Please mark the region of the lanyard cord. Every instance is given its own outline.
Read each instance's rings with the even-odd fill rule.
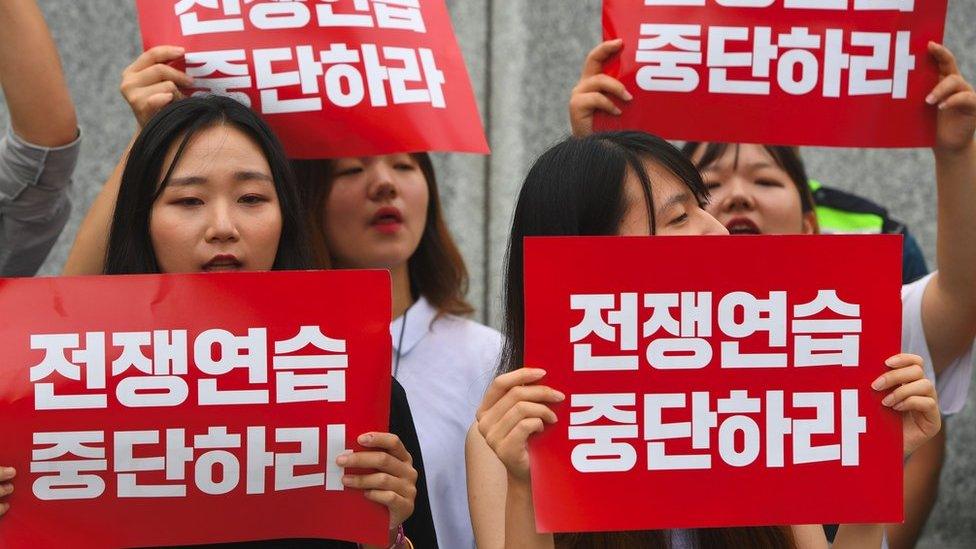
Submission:
[[[402,348],[406,325],[407,315],[409,311],[409,307],[408,309],[404,311],[401,323],[401,332],[399,336],[399,341],[397,347],[393,371],[393,377],[396,378],[398,371],[401,356],[402,352]]]

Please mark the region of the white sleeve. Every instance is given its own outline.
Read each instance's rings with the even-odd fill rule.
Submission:
[[[939,376],[935,376],[928,344],[925,337],[921,316],[922,297],[925,289],[935,273],[931,273],[918,281],[902,286],[902,352],[919,355],[923,359],[926,376],[935,382],[939,397],[941,412],[946,415],[958,413],[966,403],[968,390],[972,379],[974,344],[969,346],[965,352],[955,358],[943,371]]]

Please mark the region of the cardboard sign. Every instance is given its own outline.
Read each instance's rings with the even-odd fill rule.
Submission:
[[[902,428],[900,416],[884,407],[870,383],[887,369],[883,361],[900,351],[900,239],[894,236],[840,236],[527,238],[525,242],[525,363],[548,371],[542,382],[567,394],[567,400],[554,407],[559,420],[530,440],[532,484],[537,528],[544,533],[829,523],[900,522],[902,515]]]
[[[386,508],[365,499],[361,490],[343,489],[336,457],[345,450],[361,450],[355,439],[366,431],[388,431],[390,391],[390,281],[383,271],[324,271],[29,279],[0,279],[0,408],[0,464],[17,468],[10,508],[0,528],[0,547],[63,547],[66,531],[78,547],[132,547],[289,538],[329,538],[385,544],[389,525]]]
[[[597,116],[597,129],[640,129],[671,139],[707,141],[854,147],[931,147],[935,140],[936,110],[924,100],[938,81],[938,67],[926,50],[928,41],[942,42],[947,0],[883,0],[603,0],[603,22],[605,39],[623,38],[625,46],[618,59],[604,69],[621,80],[636,99],[622,107],[622,117]]]
[[[195,79],[193,93],[215,93],[234,97],[266,117],[292,158],[328,158],[428,151],[489,153],[471,83],[443,0],[335,0],[312,2],[257,0],[137,0],[145,49],[166,44],[186,47],[186,72]]]

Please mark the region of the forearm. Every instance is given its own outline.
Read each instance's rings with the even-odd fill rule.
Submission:
[[[976,248],[973,244],[976,239],[976,166],[976,140],[962,149],[955,151],[935,151],[938,206],[937,229],[937,256],[940,284],[958,300],[971,304],[976,310]]]
[[[39,146],[52,147],[64,145],[74,140],[77,134],[77,120],[75,111],[64,76],[56,47],[40,10],[34,0],[3,0],[0,4],[0,81],[9,110],[13,129],[24,140]]]
[[[506,488],[504,470],[500,482],[494,487],[488,479],[476,479],[469,472],[468,480],[469,508],[475,542],[478,549],[503,549],[505,532],[504,532]]]
[[[95,275],[103,273],[110,231],[124,168],[132,142],[129,146],[91,206],[79,228],[62,273],[66,276],[85,275]]]
[[[476,547],[480,549],[502,549],[504,545],[504,535],[505,507],[507,484],[507,471],[479,432],[475,424],[468,431],[465,449],[466,473],[469,509]]]
[[[937,222],[937,250],[938,272],[926,289],[923,300],[922,319],[934,371],[939,374],[971,345],[976,331],[976,245],[976,189],[976,142],[970,142],[967,146],[957,149],[935,149],[938,209]]]
[[[905,467],[904,477],[905,521],[901,524],[891,524],[886,527],[890,549],[906,549],[915,547],[937,498],[940,477],[945,451],[945,426],[934,438],[913,453]]]
[[[912,526],[916,527],[914,534],[916,539],[928,515],[931,505],[926,506],[924,501],[918,501],[929,495],[934,497],[934,493],[926,494],[931,484],[926,477],[930,472],[933,459],[938,459],[938,468],[941,468],[941,457],[940,446],[943,442],[939,437],[935,437],[911,456],[905,468],[905,525],[895,525],[903,528],[891,540],[891,547],[915,547],[914,539],[909,542]],[[838,530],[832,548],[836,549],[881,547],[881,542],[884,537],[885,526],[881,524],[842,524]],[[921,509],[924,515],[920,518],[915,516]],[[938,473],[936,473],[936,487],[938,484]],[[889,533],[897,531],[889,527]]]
[[[839,527],[837,534],[831,547],[833,549],[863,549],[880,548],[883,539],[884,527],[882,524],[844,524]]]
[[[505,549],[554,549],[554,543],[552,534],[537,534],[535,527],[534,509],[530,482],[509,478],[507,490],[505,517]]]

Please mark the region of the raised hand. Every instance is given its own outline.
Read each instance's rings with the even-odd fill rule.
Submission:
[[[621,51],[624,42],[620,39],[604,42],[593,49],[587,56],[582,69],[580,79],[572,91],[569,103],[569,115],[573,134],[579,137],[587,136],[593,132],[593,117],[596,112],[602,112],[619,117],[621,112],[611,99],[611,96],[626,102],[634,99],[620,81],[603,73],[603,64]]]
[[[343,475],[342,480],[344,486],[365,491],[364,495],[368,499],[386,506],[389,511],[391,533],[413,514],[417,492],[416,485],[418,474],[414,468],[412,458],[400,439],[394,433],[373,433],[362,434],[358,439],[359,444],[372,450],[339,455],[336,461],[339,466],[350,468],[372,469],[376,472],[358,475]]]
[[[120,91],[130,106],[141,128],[160,110],[171,102],[182,97],[179,88],[192,87],[193,79],[184,72],[168,64],[183,57],[186,51],[180,47],[164,45],[152,48],[141,55],[128,67],[123,71]]]
[[[927,103],[938,106],[937,136],[935,150],[950,152],[960,151],[971,145],[976,131],[976,94],[973,87],[962,75],[952,52],[940,44],[930,42],[928,46],[929,53],[938,64],[940,72],[940,81],[926,98]]]
[[[557,421],[556,413],[547,405],[565,400],[565,394],[546,386],[532,384],[538,382],[545,374],[544,370],[533,368],[523,368],[498,376],[490,385],[476,415],[478,430],[512,477],[524,481],[529,480],[529,461],[527,447],[528,438],[533,434],[542,431],[546,424],[553,424]]]
[[[876,379],[872,384],[872,388],[878,391],[891,391],[881,402],[886,406],[902,414],[903,420],[904,446],[903,451],[906,458],[918,448],[938,433],[941,428],[941,417],[935,388],[932,382],[925,377],[922,358],[911,354],[900,354],[887,359],[886,364],[891,370]]]
[[[11,467],[0,467],[0,498],[4,498],[4,501],[0,502],[0,518],[6,513],[10,506],[7,496],[13,493],[14,488],[12,482],[9,482],[16,476],[16,470]]]

